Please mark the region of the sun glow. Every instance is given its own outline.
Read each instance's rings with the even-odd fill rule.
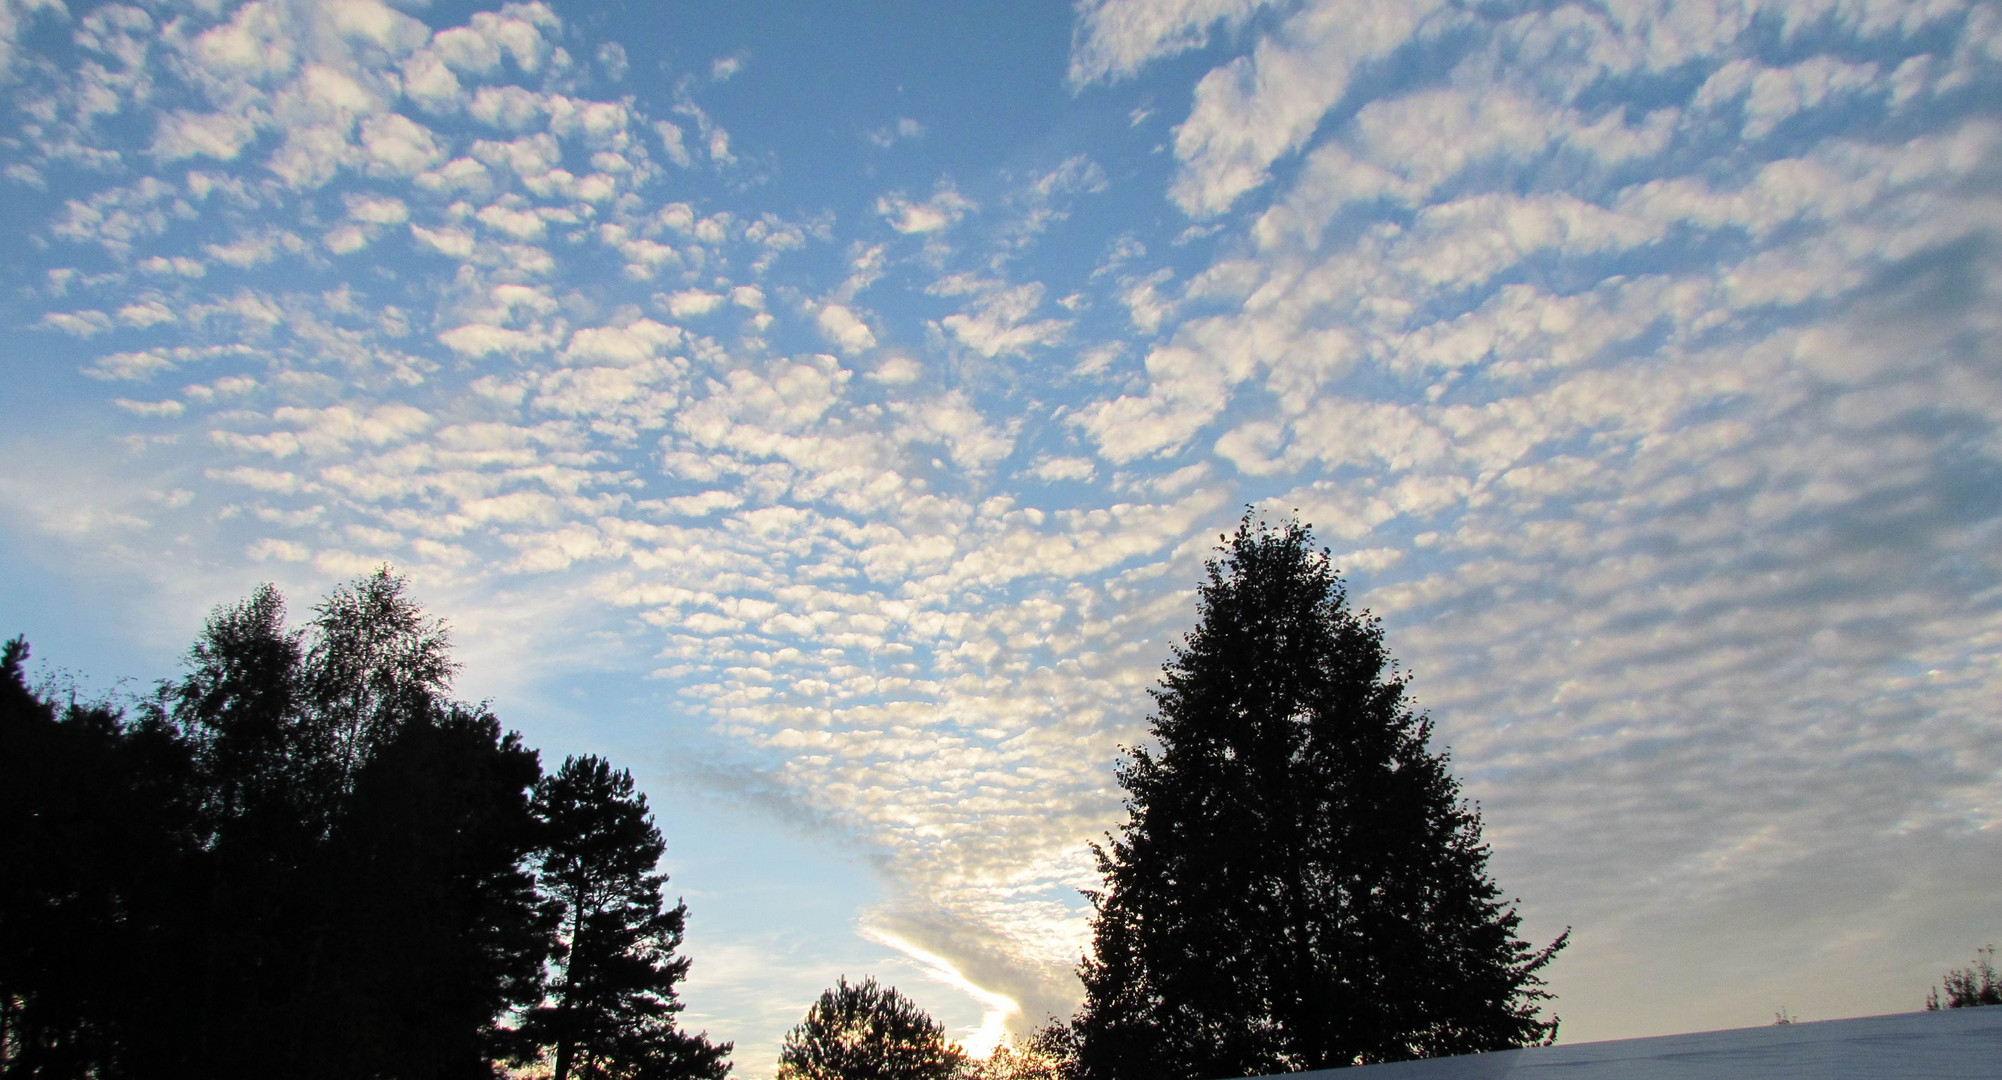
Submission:
[[[966,993],[981,1004],[983,1011],[980,1023],[959,1041],[969,1057],[983,1058],[991,1054],[1006,1036],[1006,1021],[1009,1016],[1020,1012],[1020,1006],[1014,999],[975,984],[952,962],[893,933],[865,926],[860,932],[866,938],[894,949],[917,963],[928,977]]]

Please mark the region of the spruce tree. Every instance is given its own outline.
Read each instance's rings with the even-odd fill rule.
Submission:
[[[1431,723],[1407,698],[1407,678],[1387,653],[1379,620],[1349,607],[1342,579],[1297,520],[1274,530],[1246,515],[1199,585],[1199,623],[1164,666],[1151,731],[1156,747],[1133,749],[1116,772],[1131,816],[1097,853],[1105,887],[1094,895],[1094,946],[1080,969],[1087,997],[1073,1023],[1079,1075],[1087,1080],[1205,1080],[1500,1049],[1554,1039],[1557,1021],[1540,1018],[1541,973],[1567,939],[1536,950],[1517,937],[1518,916],[1489,876],[1478,810],[1463,801],[1444,752],[1430,749]]]
[[[801,1023],[789,1032],[782,1049],[777,1075],[778,1080],[953,1080],[962,1074],[966,1061],[960,1048],[945,1039],[943,1028],[920,1007],[893,987],[880,987],[872,977],[850,985],[843,976],[836,987],[824,991]]]
[[[552,1057],[555,1080],[574,1077],[679,1080],[719,1080],[727,1074],[729,1046],[681,1031],[674,1020],[683,1007],[674,988],[688,973],[689,958],[678,955],[687,914],[684,903],[665,909],[662,890],[667,878],[655,869],[666,845],[628,771],[614,771],[601,757],[572,757],[536,788],[535,808],[545,833],[539,884],[559,910],[562,945],[548,1001],[527,1013],[520,1036]]]

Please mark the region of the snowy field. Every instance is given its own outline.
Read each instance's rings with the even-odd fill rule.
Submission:
[[[1381,1080],[1484,1080],[1501,1077],[1543,1080],[1779,1080],[1986,1080],[2002,1076],[2002,1008],[1969,1008],[1557,1046],[1372,1066],[1363,1069],[1297,1074],[1304,1077]]]

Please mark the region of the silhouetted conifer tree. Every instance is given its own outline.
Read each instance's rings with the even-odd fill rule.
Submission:
[[[679,1080],[721,1080],[729,1070],[729,1043],[715,1044],[677,1028],[674,1017],[682,1008],[674,988],[688,973],[689,959],[677,954],[684,931],[686,906],[665,909],[662,890],[667,877],[656,870],[665,846],[642,794],[637,792],[629,772],[612,770],[602,758],[572,757],[537,787],[534,806],[544,829],[539,885],[559,910],[562,944],[547,1003],[528,1012],[520,1031],[523,1039],[547,1050],[557,1080],[574,1077]]]
[[[945,1040],[943,1028],[916,1004],[892,987],[880,987],[872,977],[851,985],[843,978],[812,1005],[803,1021],[789,1032],[783,1045],[777,1072],[778,1080],[952,1080],[961,1074],[966,1060],[959,1047]]]
[[[1534,950],[1517,936],[1518,918],[1488,876],[1478,811],[1463,802],[1444,753],[1430,750],[1431,723],[1413,710],[1377,619],[1349,609],[1342,581],[1303,525],[1255,526],[1248,513],[1199,588],[1199,623],[1165,665],[1151,731],[1159,748],[1133,750],[1118,771],[1131,818],[1098,854],[1106,888],[1093,896],[1095,942],[1080,970],[1087,997],[1074,1022],[1077,1072],[1088,1080],[1202,1080],[1499,1049],[1553,1039],[1557,1021],[1539,1019],[1540,973],[1567,939]]]

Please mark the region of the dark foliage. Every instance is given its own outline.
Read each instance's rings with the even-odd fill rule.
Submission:
[[[1945,996],[1943,1000],[1938,988],[1929,991],[1926,1003],[1927,1010],[1936,1011],[1945,1008],[1961,1008],[1983,1006],[2002,1005],[2002,984],[1994,967],[1995,947],[1990,945],[1978,950],[1974,964],[1968,968],[1950,970],[1943,979]]]
[[[952,1080],[964,1070],[966,1059],[958,1046],[945,1040],[943,1027],[893,987],[880,987],[872,977],[852,985],[843,978],[819,997],[802,1022],[787,1033],[777,1071],[778,1080]]]
[[[500,1062],[536,1053],[511,1022],[544,1003],[546,964],[558,954],[558,899],[538,893],[534,872],[550,834],[530,800],[542,778],[538,756],[485,709],[448,698],[453,666],[446,632],[406,595],[404,580],[385,569],[334,591],[304,629],[287,628],[282,598],[269,586],[211,616],[188,655],[186,674],[137,706],[135,721],[110,706],[53,703],[24,682],[25,643],[8,643],[0,683],[0,893],[0,1077],[492,1077]],[[657,830],[630,852],[601,847],[579,855],[589,871],[624,881],[630,861],[660,857]],[[721,1049],[700,1042],[711,1072],[617,1074],[721,1077]],[[683,914],[651,939],[672,953]],[[664,1013],[651,1030],[659,1043],[675,1035]],[[663,961],[678,979],[687,961]]]
[[[1134,749],[1118,771],[1131,818],[1098,854],[1106,889],[1093,895],[1095,943],[1081,970],[1087,997],[1073,1024],[1076,1072],[1089,1080],[1202,1080],[1500,1049],[1553,1039],[1557,1021],[1540,1019],[1541,972],[1566,940],[1535,950],[1517,936],[1518,918],[1487,875],[1478,811],[1463,802],[1444,753],[1429,749],[1432,726],[1406,699],[1406,679],[1386,652],[1380,623],[1349,608],[1342,580],[1297,521],[1275,531],[1247,516],[1200,588],[1198,625],[1165,666],[1152,731],[1159,749]]]
[[[721,1080],[731,1068],[724,1058],[732,1047],[679,1031],[673,1018],[682,1008],[673,989],[686,975],[690,960],[679,955],[687,907],[665,908],[662,890],[667,878],[655,870],[665,847],[643,795],[637,792],[629,771],[614,771],[602,758],[569,757],[559,771],[538,784],[533,805],[545,837],[540,866],[542,888],[556,905],[564,943],[547,1003],[529,1012],[520,1035],[552,1058],[556,1080],[573,1077],[678,1080]]]
[[[142,1076],[186,1011],[174,969],[188,959],[181,931],[186,915],[196,811],[189,798],[191,762],[186,746],[153,717],[129,724],[117,709],[98,704],[56,704],[28,688],[23,670],[29,647],[16,638],[0,654],[0,827],[0,1061],[0,1076]]]
[[[1020,1041],[1004,1040],[986,1058],[969,1061],[962,1073],[964,1080],[1065,1080],[1076,1059],[1073,1032],[1068,1022],[1052,1017],[1050,1023],[1034,1032],[1028,1039]]]

